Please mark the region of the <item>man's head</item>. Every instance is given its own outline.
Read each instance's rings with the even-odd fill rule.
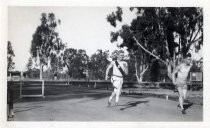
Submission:
[[[190,65],[191,61],[191,54],[189,53],[184,56],[184,60],[187,65]]]
[[[123,60],[124,56],[124,51],[123,50],[119,50],[118,52],[117,59],[119,60]]]
[[[123,60],[124,58],[124,51],[122,50],[116,50],[113,52],[112,53],[111,57],[113,61],[116,60]]]

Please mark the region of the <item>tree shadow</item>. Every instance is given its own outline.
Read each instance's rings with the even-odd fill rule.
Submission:
[[[39,97],[41,98],[37,97],[25,97],[20,99],[16,99],[16,102],[14,103],[22,102],[20,103],[31,102],[37,102],[48,101],[46,102],[52,101],[56,101],[65,100],[76,99],[91,98],[93,100],[98,100],[109,96],[111,94],[109,93],[92,93],[82,92],[84,93],[80,92],[81,93],[76,92],[78,93],[61,94],[57,95],[45,95],[45,98]]]
[[[127,106],[125,107],[120,109],[120,110],[124,110],[132,107],[136,107],[138,104],[147,103],[150,101],[132,101],[130,102],[126,103],[128,104],[122,105],[118,105],[121,106]]]
[[[194,104],[192,103],[186,103],[184,104],[183,105],[184,109],[186,110],[190,108],[192,108],[190,107]],[[179,109],[180,107],[180,105],[178,104]]]
[[[108,90],[104,88],[102,89],[98,89],[83,87],[77,88],[79,87],[73,86],[46,86],[45,89],[45,95],[44,93],[45,98],[39,97],[30,97],[18,98],[20,97],[19,92],[19,88],[15,88],[13,91],[14,97],[14,101],[12,102],[16,103],[35,102],[39,102],[48,101],[46,102],[53,101],[67,100],[74,99],[80,99],[87,98],[91,98],[91,100],[99,100],[110,96],[112,91],[113,90]],[[41,90],[39,88],[38,92],[37,89],[31,89],[29,90],[24,90],[26,91],[22,94],[39,94]],[[127,97],[140,98],[144,98],[148,96],[138,95],[122,95],[122,97]],[[86,99],[85,99],[82,101],[86,100]],[[88,101],[88,99],[87,100]]]
[[[193,104],[194,103],[186,103],[188,104],[184,104],[183,106],[185,110],[189,109]]]
[[[14,109],[14,113],[17,113],[31,110],[43,107],[44,106],[32,106],[28,107],[15,107]]]
[[[43,101],[56,101],[63,100],[76,99],[87,98],[91,98],[94,100],[102,99],[103,98],[107,97],[112,93],[108,90],[102,89],[84,88],[81,87],[81,88],[76,87],[62,86],[61,87],[57,86],[46,86],[45,89],[45,95],[44,93],[45,98],[39,97],[29,97],[19,98],[19,88],[15,89],[13,95],[14,93],[14,103],[34,102]],[[31,93],[36,94],[37,94],[41,93],[36,90],[30,90],[30,92],[23,93],[26,94],[26,95]]]

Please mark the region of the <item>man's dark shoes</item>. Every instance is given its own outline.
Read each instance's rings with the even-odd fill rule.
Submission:
[[[182,114],[186,114],[186,113],[185,109],[182,109]]]
[[[108,102],[108,107],[112,106],[111,105],[111,102],[109,100]]]
[[[178,92],[178,89],[176,88],[175,87],[174,92]]]

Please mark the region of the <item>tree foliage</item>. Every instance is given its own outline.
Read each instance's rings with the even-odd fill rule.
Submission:
[[[115,32],[111,32],[111,42],[117,41],[118,37],[120,37],[123,39],[123,43],[119,46],[123,47],[127,47],[130,52],[138,53],[140,49],[144,51],[143,55],[144,53],[149,55],[150,59],[155,58],[162,62],[167,66],[168,72],[168,76],[170,77],[172,70],[175,68],[177,60],[182,56],[186,55],[192,48],[192,46],[195,46],[194,49],[199,50],[203,43],[203,12],[202,8],[194,7],[150,7],[133,7],[129,9],[136,12],[136,18],[132,19],[131,25],[123,25],[121,29]],[[111,14],[107,16],[107,21],[114,27],[116,27],[116,21],[122,21],[117,17],[122,17],[121,9],[118,7],[116,12],[112,12]],[[178,42],[174,41],[178,38]]]
[[[60,54],[53,54],[51,55],[50,68],[52,73],[57,73],[61,71],[62,69],[63,71],[64,64],[65,66],[63,58],[64,57],[63,53]]]
[[[64,59],[64,65],[66,65],[68,69],[68,73],[70,77],[77,79],[84,78],[85,76],[84,72],[87,68],[89,57],[87,55],[85,50],[79,49],[79,50],[71,48],[69,48],[64,51],[64,56],[63,61]]]
[[[26,66],[26,67],[28,71],[31,70],[32,70],[33,62],[31,56],[28,60],[28,62]]]
[[[96,79],[104,79],[105,77],[105,72],[107,67],[109,63],[109,61],[107,59],[109,55],[109,51],[104,51],[100,49],[98,50],[97,50],[95,54],[93,54],[90,58],[89,69],[93,78]]]
[[[13,70],[15,65],[15,63],[13,61],[13,57],[15,57],[14,51],[13,50],[12,45],[10,41],[8,41],[7,46],[7,71]]]
[[[42,78],[42,74],[43,66],[47,65],[48,61],[51,61],[51,58],[56,55],[60,55],[59,54],[65,47],[65,45],[59,37],[59,35],[56,28],[62,22],[59,20],[57,20],[54,14],[55,13],[48,13],[50,14],[42,13],[41,16],[41,23],[37,28],[34,34],[33,33],[33,38],[31,44],[30,52],[32,56],[32,57],[37,59],[37,63],[39,63],[40,67],[40,78]]]

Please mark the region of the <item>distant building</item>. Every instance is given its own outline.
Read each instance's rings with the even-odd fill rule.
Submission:
[[[16,81],[20,80],[21,76],[23,76],[23,73],[22,75],[20,71],[8,71],[7,77],[9,81],[10,80]]]

